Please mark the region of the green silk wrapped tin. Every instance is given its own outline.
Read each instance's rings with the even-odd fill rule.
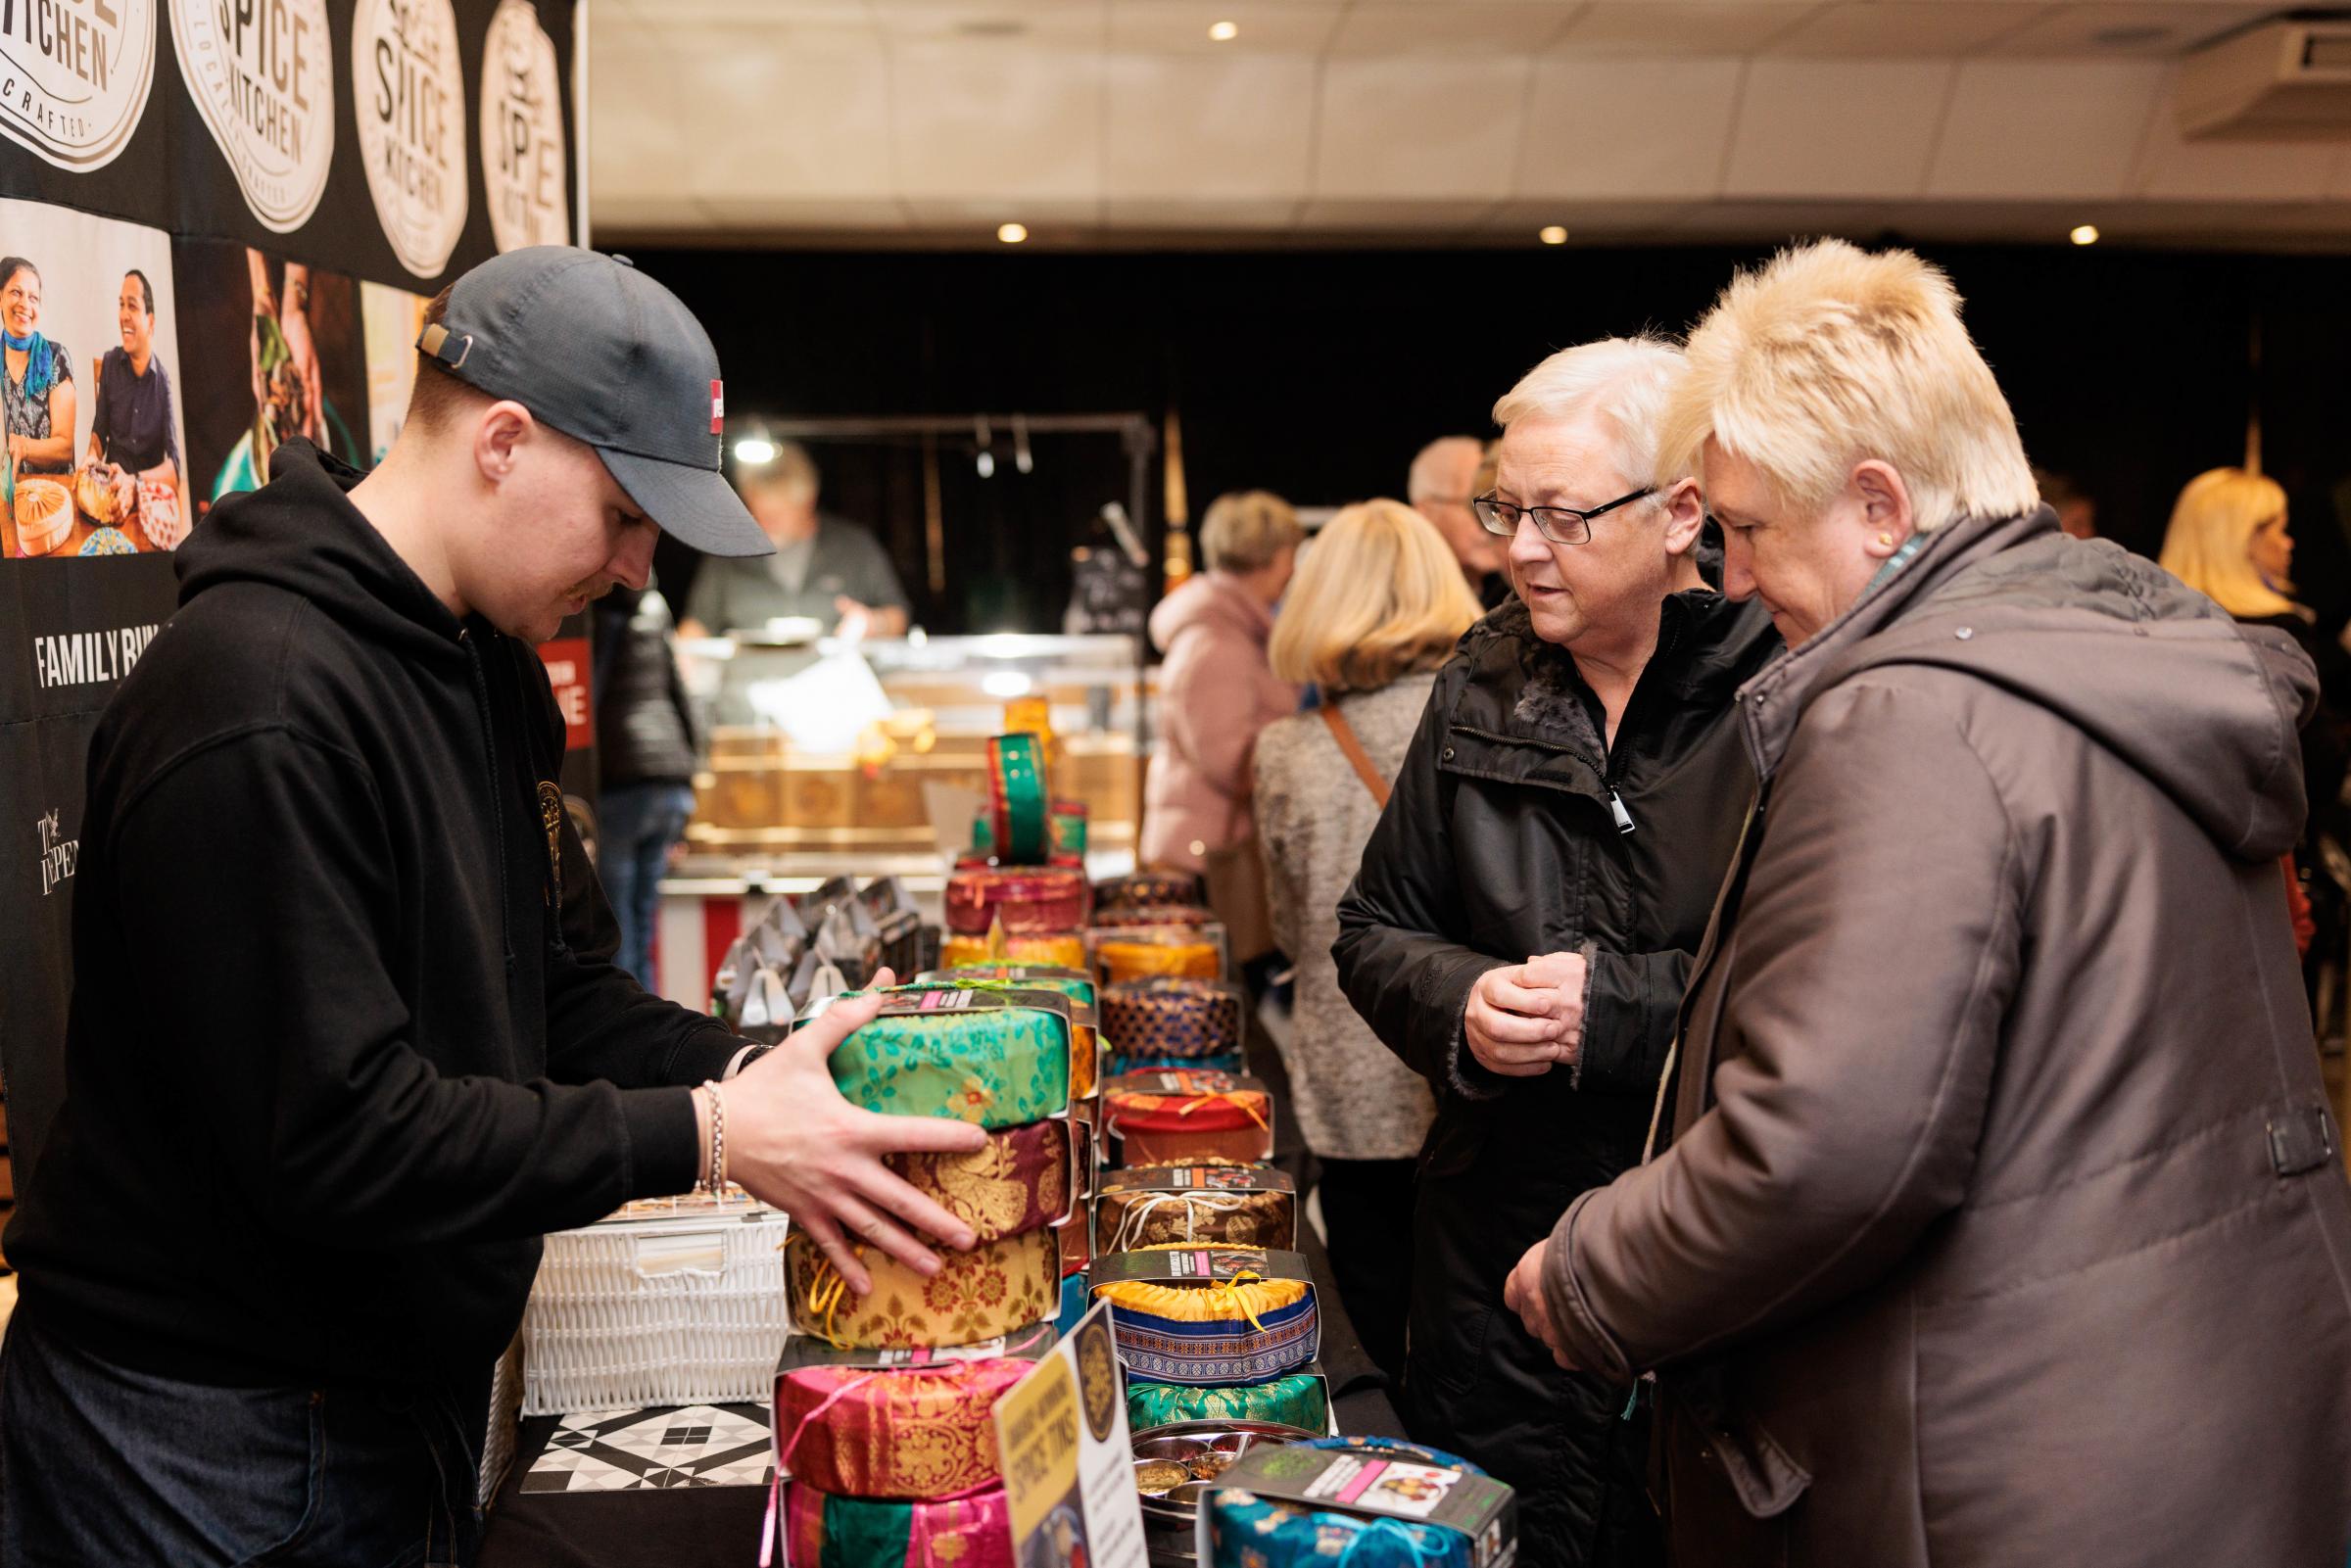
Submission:
[[[1135,1432],[1176,1423],[1208,1420],[1251,1420],[1274,1422],[1318,1433],[1328,1431],[1327,1391],[1322,1377],[1299,1372],[1260,1384],[1231,1387],[1194,1387],[1130,1380],[1128,1387],[1128,1426]]]
[[[1043,864],[1050,850],[1050,818],[1045,748],[1039,737],[1032,733],[994,736],[988,743],[992,849],[1007,865]]]
[[[1040,1120],[1063,1113],[1069,1105],[1071,1033],[1068,1017],[1028,1008],[955,1005],[953,998],[971,1002],[988,993],[942,989],[911,995],[844,1039],[829,1058],[830,1070],[843,1096],[856,1106],[882,1114],[952,1117],[996,1130]]]

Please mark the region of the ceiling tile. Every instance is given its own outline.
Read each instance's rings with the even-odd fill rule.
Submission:
[[[2182,136],[2173,92],[2177,70],[2167,72],[2156,110],[2150,118],[2142,155],[2135,179],[2135,194],[2162,200],[2308,201],[2326,198],[2342,147],[2338,141],[2289,142],[2189,141]]]
[[[1630,202],[1517,199],[1496,205],[1479,220],[1478,231],[1501,241],[1521,242],[1529,248],[1538,247],[1540,230],[1555,223],[1568,229],[1567,249],[1602,239],[1617,243],[1633,237],[1657,235],[1684,214],[1689,204],[1680,202]]]
[[[1315,199],[1304,204],[1296,218],[1297,229],[1329,231],[1383,230],[1407,232],[1415,240],[1439,240],[1477,227],[1495,204],[1489,201],[1341,199]]]
[[[1822,8],[1820,0],[1597,0],[1571,21],[1553,48],[1570,57],[1605,55],[1740,55],[1753,51]]]
[[[1347,8],[1340,0],[1271,4],[1261,0],[1111,0],[1109,38],[1114,49],[1222,54],[1269,51],[1319,54],[1324,49]],[[1217,42],[1208,35],[1212,24],[1232,21],[1240,31],[1228,42]]]
[[[1523,59],[1340,59],[1324,66],[1313,185],[1315,196],[1336,200],[1500,199],[1510,193],[1523,117],[1529,67]]]
[[[1734,197],[1800,196],[1850,199],[1913,196],[1922,186],[1954,70],[1952,62],[1757,60],[1750,64],[1733,136],[1724,193]]]
[[[1558,38],[1577,7],[1565,4],[1505,3],[1406,4],[1378,0],[1357,0],[1329,45],[1332,54],[1478,54],[1538,52]]]
[[[1110,196],[1218,200],[1278,196],[1294,203],[1307,189],[1315,119],[1317,66],[1305,56],[1260,54],[1214,57],[1114,54],[1109,60],[1104,182]]]
[[[905,230],[913,226],[907,211],[895,200],[745,196],[705,198],[701,204],[716,224],[728,230],[780,232],[814,229],[872,231]]]
[[[2053,8],[2047,16],[1996,41],[1990,51],[2000,54],[2168,58],[2177,56],[2273,8],[2191,0],[2140,0],[2136,3],[2067,4]]]
[[[1928,194],[1959,198],[2114,198],[2125,192],[2161,92],[2166,68],[2156,63],[2113,63],[2101,61],[1984,60],[1962,64],[1928,182]]]
[[[876,25],[893,42],[1011,44],[1032,48],[1041,45],[1098,47],[1106,40],[1107,0],[881,0],[870,8]]]
[[[592,189],[676,191],[678,169],[688,164],[675,77],[679,63],[662,47],[663,31],[605,19],[597,23],[591,30],[589,114],[593,134],[588,141]]]
[[[1552,59],[1536,64],[1515,185],[1519,196],[1622,198],[1709,196],[1717,190],[1743,65],[1736,60],[1695,60],[1588,62]]]
[[[890,156],[891,97],[889,56],[874,34],[812,27],[786,29],[774,46],[763,31],[733,24],[695,29],[691,51],[673,54],[675,78],[693,87],[680,95],[685,142],[697,154],[669,176],[709,197],[810,196],[888,196],[893,189]],[[760,127],[755,138],[740,134],[745,124]]]
[[[1939,0],[1935,4],[1900,3],[1896,0],[1849,0],[1829,6],[1770,40],[1769,53],[1807,57],[1893,57],[1933,56],[1971,53],[2029,24],[2049,8],[2033,0]]]
[[[1111,228],[1208,231],[1287,230],[1293,224],[1301,203],[1293,198],[1223,200],[1191,200],[1180,198],[1125,198],[1114,196],[1104,203],[1104,219]]]
[[[891,50],[892,140],[899,194],[910,198],[962,197],[972,193],[1093,201],[1100,194],[1103,59],[1097,54],[1034,49],[991,43],[899,45]]]

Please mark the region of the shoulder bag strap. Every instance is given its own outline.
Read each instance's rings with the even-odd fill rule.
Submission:
[[[1334,702],[1326,699],[1318,709],[1335,741],[1377,804],[1384,808],[1390,796],[1391,786],[1374,766],[1352,728],[1338,711]]]

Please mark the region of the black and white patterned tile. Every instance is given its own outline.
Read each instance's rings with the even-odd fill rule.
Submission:
[[[583,1413],[564,1417],[520,1484],[522,1493],[601,1493],[692,1487],[767,1485],[774,1474],[768,1411],[763,1405],[732,1403]]]

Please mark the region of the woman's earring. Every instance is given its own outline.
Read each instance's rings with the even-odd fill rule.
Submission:
[[[1894,539],[1891,533],[1881,532],[1877,537],[1877,543],[1882,546],[1891,546],[1894,543]]]

